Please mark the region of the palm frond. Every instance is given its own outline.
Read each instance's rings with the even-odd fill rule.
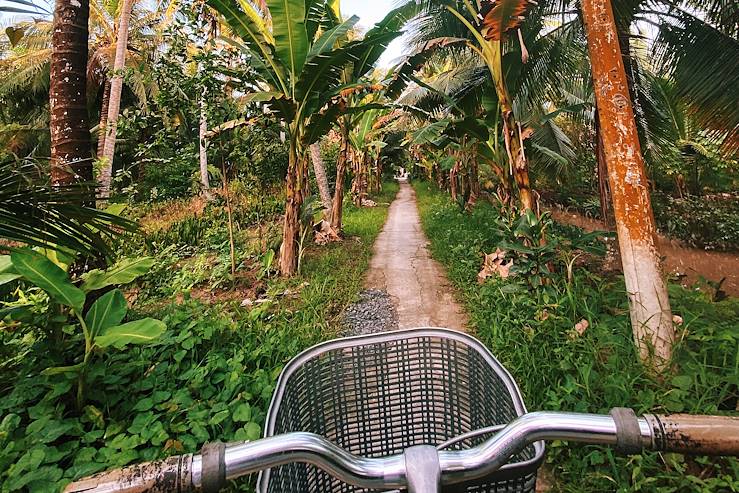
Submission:
[[[132,232],[137,229],[136,224],[119,216],[101,211],[91,207],[79,205],[89,198],[90,186],[83,184],[52,188],[40,178],[44,175],[36,163],[19,164],[12,161],[0,162],[0,238],[11,241],[58,250],[66,249],[97,256],[112,257],[113,253],[110,244],[110,240],[125,231]]]

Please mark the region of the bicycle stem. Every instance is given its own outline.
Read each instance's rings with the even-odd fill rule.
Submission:
[[[611,445],[631,444],[632,452],[642,448],[646,449],[715,455],[739,455],[739,417],[674,415],[668,416],[647,415],[637,419],[630,410],[631,421],[626,423],[616,412],[606,415],[554,412],[532,412],[519,417],[495,435],[476,447],[464,450],[438,452],[442,484],[453,484],[483,477],[503,467],[510,456],[517,454],[533,443],[542,440],[566,440],[584,443]],[[320,436],[310,433],[294,432],[250,442],[226,446],[221,472],[225,479],[233,479],[262,470],[294,462],[309,463],[348,483],[364,488],[384,489],[403,488],[407,486],[405,455],[374,458],[366,458],[353,455]],[[175,491],[182,492],[202,489],[204,476],[203,454],[172,457],[163,461],[137,465],[105,473],[69,485],[64,492],[106,493]]]

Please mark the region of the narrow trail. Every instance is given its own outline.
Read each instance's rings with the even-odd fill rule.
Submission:
[[[414,189],[405,181],[400,181],[400,189],[389,209],[387,220],[374,245],[374,255],[371,261],[365,285],[369,288],[382,290],[387,292],[397,312],[398,328],[406,328],[424,326],[442,327],[465,331],[468,319],[466,314],[454,298],[453,289],[440,265],[430,257],[427,247],[428,241],[421,228]]]

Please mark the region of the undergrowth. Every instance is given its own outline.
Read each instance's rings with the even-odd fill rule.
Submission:
[[[381,204],[375,208],[346,207],[344,223],[347,238],[344,242],[307,248],[301,275],[288,281],[277,277],[258,245],[239,247],[239,272],[245,273],[235,284],[260,284],[260,290],[246,290],[260,302],[218,295],[205,302],[194,296],[197,288],[230,290],[227,248],[223,247],[223,222],[203,223],[204,231],[179,237],[165,228],[158,230],[159,240],[126,245],[128,253],[139,251],[154,255],[158,265],[137,285],[126,292],[136,314],[160,317],[168,325],[165,334],[154,344],[98,356],[88,375],[90,392],[83,409],[76,409],[70,392],[74,382],[62,375],[42,376],[40,372],[52,364],[51,357],[80,342],[70,334],[62,347],[52,350],[50,341],[30,330],[0,331],[3,345],[0,386],[0,491],[56,492],[69,481],[109,468],[197,450],[207,441],[220,440],[225,442],[260,438],[267,409],[279,371],[287,361],[308,346],[337,335],[337,315],[357,296],[371,253],[371,246],[382,225],[397,185],[390,183],[376,200]],[[245,236],[254,233],[256,215],[243,211],[238,226]],[[251,491],[253,478],[234,485],[232,489]],[[219,214],[217,202],[201,212],[204,217]],[[43,310],[44,296],[36,301]]]
[[[664,381],[653,378],[639,365],[631,334],[626,295],[622,277],[599,273],[591,262],[572,261],[580,253],[567,246],[578,243],[578,230],[573,228],[548,230],[549,241],[560,245],[551,260],[556,270],[546,285],[532,289],[527,276],[514,275],[505,280],[496,275],[479,286],[475,279],[482,263],[482,255],[513,241],[501,227],[500,211],[482,202],[470,213],[463,213],[446,195],[421,182],[415,185],[423,227],[430,240],[432,255],[446,266],[450,278],[460,291],[470,316],[473,330],[512,373],[530,410],[557,410],[606,413],[613,407],[633,407],[637,413],[729,413],[737,411],[739,376],[739,299],[712,302],[702,293],[671,284],[670,291],[673,312],[682,317],[675,354],[676,371]],[[555,491],[568,492],[642,491],[647,492],[712,492],[739,491],[739,461],[732,459],[692,458],[677,454],[644,453],[625,458],[616,456],[609,448],[555,442],[548,445],[547,459]],[[581,335],[574,327],[583,319],[589,323]],[[573,266],[568,280],[568,265]]]

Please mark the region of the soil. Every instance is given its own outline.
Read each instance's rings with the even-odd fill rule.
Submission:
[[[663,257],[663,266],[665,273],[678,279],[683,286],[688,287],[698,286],[715,294],[715,285],[723,279],[720,290],[730,296],[739,297],[739,253],[709,251],[689,247],[676,240],[668,238],[662,235],[658,235],[658,246],[660,253]],[[551,209],[552,217],[559,222],[579,227],[587,232],[613,230],[599,220],[589,218],[575,212]],[[712,284],[707,284],[704,279]]]

